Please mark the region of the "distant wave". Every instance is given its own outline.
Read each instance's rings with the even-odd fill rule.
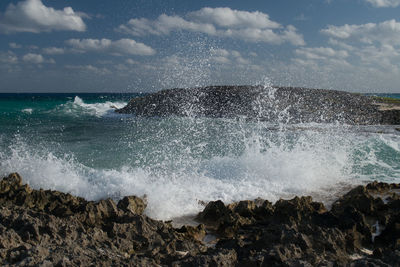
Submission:
[[[32,108],[25,108],[27,109],[23,109],[22,112],[28,114],[32,114],[33,110]]]
[[[110,101],[94,103],[85,103],[79,96],[75,96],[74,100],[61,105],[59,109],[66,114],[79,116],[82,115],[89,115],[98,117],[111,116],[118,116],[118,114],[115,114],[114,111],[115,108],[122,108],[128,103],[124,102],[112,102]]]

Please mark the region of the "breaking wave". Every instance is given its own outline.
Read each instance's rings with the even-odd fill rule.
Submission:
[[[124,102],[111,102],[111,101],[92,103],[85,103],[79,96],[75,96],[73,100],[61,105],[56,108],[57,110],[69,115],[76,116],[87,115],[99,117],[110,116],[114,116],[117,114],[113,111],[117,108],[122,108],[128,103]]]
[[[195,214],[203,208],[200,201],[207,201],[219,199],[229,202],[260,197],[274,201],[299,195],[311,195],[318,200],[328,203],[349,186],[372,180],[399,181],[400,173],[400,158],[399,135],[391,133],[382,134],[366,129],[313,124],[278,127],[260,122],[239,122],[232,120],[218,120],[183,118],[169,118],[154,122],[146,121],[134,128],[136,140],[128,139],[117,145],[128,148],[118,150],[119,155],[115,155],[105,149],[102,153],[111,153],[104,160],[118,157],[118,166],[107,168],[96,167],[90,160],[81,161],[75,152],[59,152],[58,147],[66,144],[51,145],[45,142],[34,146],[26,137],[16,136],[10,142],[6,152],[0,152],[0,170],[2,175],[15,171],[19,172],[28,183],[35,188],[54,189],[95,200],[107,197],[118,199],[126,195],[147,195],[148,203],[147,214],[158,219],[169,219],[184,215]],[[158,134],[145,136],[142,131],[150,131],[155,127],[150,123],[156,123]],[[211,122],[219,121],[221,127],[208,126]],[[75,98],[73,105],[83,106],[81,102]],[[215,141],[215,145],[205,138],[209,136]],[[87,110],[91,110],[100,105],[91,105]],[[101,139],[97,144],[107,141]],[[166,134],[169,130],[173,135]]]

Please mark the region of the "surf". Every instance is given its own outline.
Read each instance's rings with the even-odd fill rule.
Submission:
[[[147,196],[148,202],[147,214],[154,218],[166,220],[195,214],[204,208],[203,203],[219,199],[227,203],[247,199],[263,198],[275,201],[281,198],[290,198],[296,195],[309,195],[327,204],[352,185],[377,180],[391,182],[400,181],[400,161],[399,134],[390,127],[380,126],[353,126],[327,123],[279,124],[262,121],[250,121],[245,118],[162,117],[148,118],[124,115],[108,116],[112,110],[111,105],[127,103],[127,99],[112,100],[94,99],[88,104],[84,97],[75,96],[49,108],[35,119],[26,121],[27,125],[14,131],[1,133],[0,166],[1,176],[17,170],[33,188],[53,189],[74,194],[90,200],[97,200],[109,197],[117,200],[126,195]]]

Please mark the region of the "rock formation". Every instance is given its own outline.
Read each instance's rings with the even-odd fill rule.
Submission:
[[[297,88],[283,87],[265,88],[261,86],[212,86],[201,88],[164,90],[141,97],[132,99],[124,108],[115,110],[119,113],[130,113],[140,116],[168,116],[172,115],[183,116],[231,117],[240,117],[240,116],[273,122],[295,123],[304,122],[336,122],[361,125],[382,124],[400,124],[400,103],[394,103],[394,108],[381,105],[380,99],[357,94],[331,90]]]
[[[266,200],[242,201],[226,205],[220,201],[210,202],[196,218],[203,224],[175,228],[168,222],[156,221],[143,214],[147,203],[143,199],[133,196],[125,197],[116,204],[113,200],[107,199],[94,202],[60,192],[48,190],[34,190],[22,182],[21,177],[15,173],[0,180],[0,265],[43,266],[206,266],[400,266],[400,184],[373,183],[356,187],[333,203],[330,211],[322,203],[314,202],[311,197],[296,197],[290,200],[280,200],[273,204]],[[211,234],[215,236],[213,242],[206,241]]]

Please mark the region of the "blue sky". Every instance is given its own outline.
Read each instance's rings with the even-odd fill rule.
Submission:
[[[1,0],[0,8],[0,92],[144,92],[176,87],[187,87],[220,84],[256,84],[265,83],[277,85],[333,89],[360,92],[400,92],[400,0],[335,0],[225,1],[149,0],[145,1],[123,0],[19,0],[13,1]]]

